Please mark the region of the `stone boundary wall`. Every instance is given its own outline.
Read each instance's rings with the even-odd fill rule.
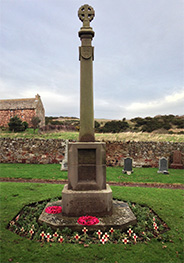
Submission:
[[[178,150],[182,152],[182,162],[184,165],[184,143],[162,142],[137,142],[133,141],[131,142],[107,142],[106,145],[106,150],[107,154],[106,159],[106,164],[109,166],[123,166],[124,161],[122,160],[127,157],[131,157],[133,160],[133,166],[136,167],[158,167],[159,165],[159,158],[160,158],[164,157],[168,159],[169,165],[169,167],[173,160],[173,151]]]
[[[55,163],[61,163],[64,157],[65,151],[66,141],[57,139],[27,139],[17,138],[13,139],[7,138],[0,138],[0,163],[38,163],[42,164]],[[174,150],[178,150],[182,152],[182,161],[184,165],[184,143],[160,142],[133,142],[106,142],[106,164],[109,166],[123,166],[123,159],[127,157],[133,158],[133,166],[136,167],[140,166],[147,167],[158,167],[159,158],[163,157],[168,158],[170,164],[172,163],[173,153]]]
[[[46,140],[42,139],[23,139],[17,138],[13,139],[7,138],[0,138],[0,163],[24,163],[39,164],[58,163],[62,161],[64,157],[65,147],[65,141],[54,139],[50,139]]]

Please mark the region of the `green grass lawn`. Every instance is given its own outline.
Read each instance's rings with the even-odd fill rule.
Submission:
[[[123,167],[107,167],[107,179],[108,181],[127,182],[137,182],[156,183],[154,182],[161,183],[167,183],[172,184],[177,183],[184,184],[184,170],[174,169],[169,169],[169,174],[163,174],[157,173],[158,169],[159,168],[133,168],[133,172],[131,175],[123,174],[122,171]]]
[[[106,171],[107,175],[107,182],[135,182],[166,183],[172,184],[177,183],[184,184],[184,170],[174,169],[169,169],[169,174],[157,174],[158,168],[133,168],[134,173],[130,175],[124,174],[122,172],[123,167],[107,167]],[[17,178],[30,179],[34,178],[39,179],[54,179],[56,180],[63,179],[67,180],[68,174],[66,171],[60,171],[61,165],[57,164],[47,164],[43,165],[37,164],[4,164],[0,163],[0,177]]]
[[[30,262],[50,262],[54,263],[75,262],[119,262],[140,262],[144,263],[177,262],[183,262],[184,257],[183,252],[183,230],[184,226],[183,221],[184,216],[183,209],[183,191],[179,190],[148,188],[126,187],[112,187],[113,193],[113,197],[121,200],[125,200],[147,205],[153,209],[166,223],[170,229],[167,233],[168,237],[167,241],[158,242],[155,238],[146,243],[139,243],[135,245],[113,244],[97,245],[93,244],[88,247],[76,244],[72,244],[46,243],[42,245],[40,242],[33,241],[17,235],[6,229],[8,223],[21,209],[24,205],[42,200],[56,197],[60,197],[63,186],[61,185],[21,183],[0,183],[0,195],[1,199],[0,203],[1,207],[0,211],[1,221],[1,256],[0,261],[4,263],[9,262],[29,263]]]

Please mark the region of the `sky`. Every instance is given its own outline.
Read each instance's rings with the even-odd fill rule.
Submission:
[[[95,32],[95,36],[92,42],[94,49],[93,76],[94,100],[94,118],[118,119],[172,114],[177,115],[184,115],[184,4],[184,0],[90,0],[86,3],[82,0],[0,0],[0,99],[33,98],[38,93],[41,97],[47,116],[68,116],[79,117],[80,111],[80,72],[79,47],[81,43],[77,33],[82,25],[77,14],[79,8],[84,4],[88,4],[94,8],[95,16],[91,26]]]

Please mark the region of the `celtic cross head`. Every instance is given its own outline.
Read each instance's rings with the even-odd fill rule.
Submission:
[[[89,27],[90,25],[90,23],[93,19],[95,15],[94,9],[90,6],[86,4],[84,5],[79,8],[78,15],[79,19],[83,22],[83,27]]]

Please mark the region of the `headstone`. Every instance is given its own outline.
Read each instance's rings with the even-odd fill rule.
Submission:
[[[68,140],[66,140],[66,142],[65,155],[63,160],[61,164],[61,171],[68,171]]]
[[[129,174],[133,173],[132,166],[132,158],[128,158],[130,157],[124,159],[124,168],[123,173],[126,174],[131,175]]]
[[[158,173],[169,174],[168,169],[168,160],[164,157],[163,157],[159,159],[159,170],[157,171]]]
[[[92,40],[94,36],[94,32],[90,26],[90,23],[93,19],[95,15],[94,9],[88,5],[83,5],[78,12],[79,19],[84,23],[79,32],[79,36],[81,41],[81,47],[79,47],[80,73],[80,123],[79,142],[69,143],[68,148],[68,185],[65,185],[62,194],[62,215],[70,217],[70,216],[95,215],[112,215],[112,191],[109,185],[106,184],[106,147],[105,143],[95,142],[94,131],[94,121],[93,98],[93,71],[94,49],[91,44]]]
[[[182,153],[178,150],[177,150],[173,152],[173,163],[171,164],[171,168],[176,169],[183,169],[184,167],[182,163]]]

